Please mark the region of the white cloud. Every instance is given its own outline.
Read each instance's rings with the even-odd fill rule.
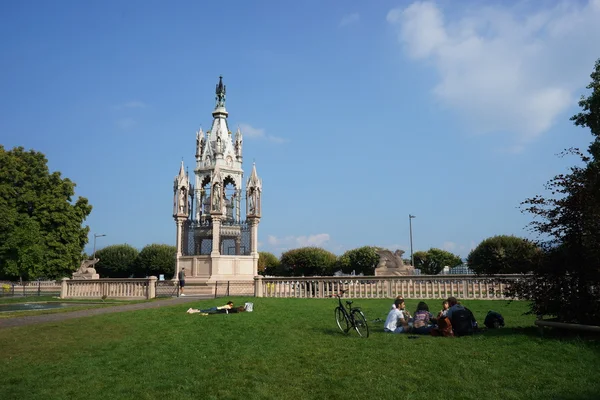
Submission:
[[[239,128],[244,136],[250,138],[261,138],[265,137],[265,130],[261,128],[255,128],[248,124],[240,124]]]
[[[149,106],[145,103],[141,101],[130,101],[125,103],[115,106],[115,108],[120,110],[129,109],[134,109],[145,108]]]
[[[442,249],[451,252],[457,249],[457,244],[453,242],[449,241],[447,241],[442,244]]]
[[[600,0],[591,0],[586,3],[566,1],[545,9],[525,9],[531,2],[524,2],[511,6],[500,4],[493,6],[483,5],[456,11],[460,16],[451,19],[433,2],[415,2],[405,8],[392,9],[387,16],[387,21],[398,30],[398,38],[411,58],[424,61],[435,68],[440,78],[432,92],[445,106],[458,111],[477,133],[498,132],[515,134],[519,136],[511,151],[522,151],[523,145],[550,129],[560,115],[574,103],[585,85],[598,53],[600,38]]]
[[[287,140],[283,138],[277,137],[278,136],[267,135],[265,129],[261,128],[256,128],[246,123],[241,123],[239,126],[241,132],[244,137],[254,139],[264,139],[279,144],[287,142]]]
[[[359,13],[351,13],[353,14],[348,14],[343,16],[339,23],[339,27],[342,27],[347,26],[351,24],[359,22],[360,18],[360,17]]]
[[[314,246],[318,247],[322,246],[330,240],[330,235],[326,233],[317,234],[305,236],[288,236],[280,238],[272,235],[268,235],[267,243],[271,246],[282,248],[290,248],[301,247]]]
[[[129,117],[125,118],[121,118],[116,121],[116,124],[118,128],[125,130],[129,129],[136,125],[138,123],[132,118],[127,118]]]

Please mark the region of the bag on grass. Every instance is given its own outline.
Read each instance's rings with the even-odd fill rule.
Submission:
[[[455,336],[459,336],[472,335],[477,328],[477,323],[474,316],[470,310],[466,308],[452,312],[451,322],[453,331]]]
[[[245,305],[245,311],[248,312],[252,312],[253,310],[253,303],[249,302],[246,302]]]
[[[503,316],[497,312],[490,310],[486,316],[484,323],[486,327],[491,329],[503,327],[505,324]]]

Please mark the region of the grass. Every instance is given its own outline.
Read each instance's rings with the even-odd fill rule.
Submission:
[[[25,297],[0,297],[0,304],[28,303],[47,302],[70,303],[76,304],[81,303],[81,305],[72,306],[61,308],[42,310],[14,311],[4,312],[0,312],[0,319],[16,318],[26,316],[61,313],[89,309],[115,306],[116,305],[133,304],[142,302],[153,301],[157,299],[149,300],[108,300],[104,301],[101,299],[63,299],[53,296],[29,296]]]
[[[365,340],[352,333],[347,336],[338,331],[334,319],[335,300],[307,299],[234,298],[235,303],[254,302],[254,313],[203,316],[184,313],[190,304],[102,315],[53,323],[0,330],[0,382],[3,398],[51,399],[303,399],[428,398],[467,399],[593,399],[600,390],[597,368],[600,352],[599,341],[574,338],[539,337],[533,325],[534,317],[521,315],[527,308],[526,303],[499,301],[464,301],[481,323],[489,308],[503,313],[507,323],[505,328],[465,338],[442,338],[425,336],[413,341],[406,336],[382,332],[383,323],[371,323],[376,317],[384,320],[392,300],[356,300],[355,304],[362,307],[371,325],[372,335]],[[203,307],[225,303],[224,299],[199,301],[193,305]],[[413,313],[418,301],[407,300],[408,307]],[[435,313],[439,307],[439,300],[429,304]]]

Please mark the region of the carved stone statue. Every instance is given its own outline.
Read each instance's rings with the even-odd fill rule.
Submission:
[[[185,213],[186,211],[186,192],[185,188],[180,188],[179,193],[178,209],[180,213]]]
[[[390,250],[379,248],[376,251],[380,258],[378,266],[375,269],[375,276],[405,275],[410,275],[414,274],[414,267],[404,265],[402,258],[404,251],[402,250],[396,250],[393,254]]]
[[[252,215],[254,215],[256,210],[255,207],[255,190],[251,190],[249,194],[248,201],[249,214]]]
[[[222,211],[221,206],[221,198],[220,187],[219,185],[215,185],[213,189],[214,189],[212,195],[212,211],[216,212],[220,212]]]
[[[99,260],[99,258],[96,258],[92,260],[83,260],[78,270],[72,274],[72,279],[99,279],[99,275],[93,267]]]

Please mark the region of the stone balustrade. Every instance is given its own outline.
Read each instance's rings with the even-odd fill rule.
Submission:
[[[255,296],[262,297],[326,298],[343,290],[347,290],[346,296],[357,298],[394,298],[399,295],[413,299],[443,299],[452,296],[462,299],[511,299],[504,294],[511,281],[523,279],[524,275],[496,275],[492,277],[485,277],[473,275],[413,275],[409,276],[391,276],[379,277],[369,276],[359,277],[355,276],[333,277],[255,277]]]
[[[153,276],[146,278],[131,278],[119,279],[107,278],[88,280],[74,280],[67,278],[63,278],[61,284],[61,298],[102,298],[102,297],[114,299],[151,299],[156,297],[156,284],[157,278]]]

